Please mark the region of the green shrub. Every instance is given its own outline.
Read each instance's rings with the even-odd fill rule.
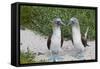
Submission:
[[[21,51],[20,54],[20,64],[24,64],[33,63],[37,62],[34,60],[35,56],[36,55],[33,55],[33,52],[29,51],[25,52]]]
[[[90,28],[88,34],[88,39],[92,40],[95,39],[95,10],[91,9],[83,9],[67,8],[59,8],[49,7],[45,7],[29,6],[21,6],[21,9],[20,14],[21,12],[20,20],[21,26],[23,26],[34,31],[36,31],[40,34],[48,36],[50,33],[51,35],[52,29],[52,25],[51,21],[54,19],[52,18],[59,17],[63,20],[63,22],[67,24],[70,18],[74,16],[78,18],[80,23],[81,28],[81,32],[83,33],[85,32],[87,27],[89,26]],[[65,25],[67,26],[62,26],[62,32],[65,38],[70,38],[71,36],[71,30],[70,26]]]

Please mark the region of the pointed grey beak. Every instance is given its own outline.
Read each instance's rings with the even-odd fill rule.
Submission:
[[[68,25],[67,23],[68,26],[71,25],[71,21],[68,21]]]
[[[67,20],[66,20],[61,23],[65,26],[70,25],[70,22]]]
[[[65,25],[62,21],[61,24],[65,26]]]
[[[69,26],[71,24],[70,21],[67,25]]]

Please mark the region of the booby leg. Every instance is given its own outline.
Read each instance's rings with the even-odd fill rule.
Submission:
[[[84,59],[84,52],[80,51],[81,52],[77,52],[75,57],[78,59]]]
[[[78,59],[84,59],[84,51],[83,50],[79,50],[74,48],[72,56]]]
[[[56,62],[61,61],[64,59],[63,57],[59,55],[59,52],[55,52],[53,51],[52,50],[51,55],[48,60],[48,61],[52,62]]]
[[[54,56],[50,56],[48,60],[48,61],[52,62],[56,62],[61,61],[64,59],[62,56],[56,55],[52,55]]]

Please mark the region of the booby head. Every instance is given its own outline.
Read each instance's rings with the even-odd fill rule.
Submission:
[[[79,23],[79,22],[77,18],[73,17],[72,17],[69,22],[69,24],[74,25],[80,24]]]
[[[55,18],[54,18],[52,22],[53,23],[55,23],[53,24],[57,26],[66,25],[62,22],[61,18],[57,18],[59,17]]]

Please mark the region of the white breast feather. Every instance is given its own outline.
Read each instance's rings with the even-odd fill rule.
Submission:
[[[81,41],[81,37],[80,28],[79,28],[75,26],[73,26],[72,29],[72,34],[74,45],[75,48],[79,49],[84,50],[84,47]]]
[[[60,50],[61,44],[61,33],[60,29],[55,29],[52,36],[51,41],[51,47],[50,47],[52,51],[58,52]]]

